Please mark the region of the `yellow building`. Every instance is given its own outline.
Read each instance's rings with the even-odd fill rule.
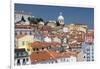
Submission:
[[[34,41],[33,37],[34,39],[34,36],[32,35],[16,35],[16,41],[15,42],[16,48],[25,48],[25,50],[29,53],[27,54],[31,54],[31,47],[27,45],[29,44],[27,43],[30,43]]]

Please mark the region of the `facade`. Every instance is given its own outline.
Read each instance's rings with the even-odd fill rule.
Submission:
[[[85,61],[94,61],[94,44],[89,44],[83,43],[82,47],[83,51],[86,55],[85,56]]]
[[[21,22],[17,23],[15,23],[15,35],[22,35],[20,34],[33,35],[34,33],[34,28],[31,28],[30,24],[26,24],[24,21],[24,24],[22,20]]]
[[[17,65],[29,65],[30,63],[30,58],[28,54],[25,50],[26,49],[22,48],[20,49],[15,49],[15,53],[14,57],[15,59],[14,64]]]
[[[23,48],[29,53],[27,54],[31,54],[31,49],[28,44],[29,43],[33,42],[35,40],[33,38],[35,37],[31,35],[17,35],[16,37],[15,44],[16,42],[15,47],[15,48],[19,48],[18,49]]]

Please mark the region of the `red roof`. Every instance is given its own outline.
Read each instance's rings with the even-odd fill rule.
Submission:
[[[31,61],[31,63],[36,63],[42,61],[48,60],[53,57],[47,52],[45,51],[41,51],[43,52],[40,52],[36,53],[38,52],[33,52],[30,57]]]
[[[26,25],[16,24],[15,28],[26,29],[30,29],[32,27],[30,25]]]
[[[23,34],[21,35],[17,35],[15,36],[18,40],[19,39],[23,37],[27,35]]]
[[[64,57],[77,56],[77,54],[80,52],[74,52],[68,51],[60,53],[61,52],[50,51],[46,50],[48,51],[35,52],[32,53],[30,57],[31,61],[31,63],[37,63],[43,61],[45,61],[51,59],[55,59],[59,58]]]
[[[37,47],[35,48],[45,47],[52,46],[57,47],[55,46],[61,45],[61,43],[55,42],[44,42],[36,41],[28,44],[30,45],[28,46]]]
[[[51,43],[45,42],[36,41],[28,44],[33,47],[43,47],[51,45],[49,44]]]

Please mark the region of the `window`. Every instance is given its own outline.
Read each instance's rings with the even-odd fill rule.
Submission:
[[[32,32],[30,30],[30,35],[32,35]]]
[[[26,64],[25,59],[23,59],[23,64]]]
[[[27,63],[29,59],[27,57],[26,59]]]
[[[87,53],[87,55],[90,55],[90,53]]]
[[[57,63],[57,60],[54,62]]]
[[[91,60],[94,61],[94,59]]]
[[[25,42],[23,40],[22,45],[25,45]]]
[[[44,48],[41,49],[44,50]]]
[[[91,57],[94,58],[94,56]]]
[[[17,65],[18,65],[22,64],[20,63],[20,59],[17,60]]]
[[[33,51],[35,51],[35,48],[33,48]]]
[[[38,47],[36,50],[39,51]]]
[[[20,32],[20,36],[22,34],[21,30]]]
[[[25,35],[27,35],[27,32],[25,32]]]
[[[90,49],[87,49],[87,51],[90,51]]]

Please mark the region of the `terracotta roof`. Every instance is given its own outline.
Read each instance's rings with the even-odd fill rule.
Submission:
[[[24,29],[22,28],[26,29],[30,29],[32,27],[29,25],[25,25],[17,24],[16,23],[15,28],[17,28]]]
[[[46,61],[51,59],[55,59],[64,57],[77,56],[77,54],[80,52],[74,52],[68,51],[60,53],[61,52],[50,51],[46,50],[48,51],[35,52],[32,53],[30,57],[31,61],[31,63],[37,63],[42,61]]]
[[[23,34],[21,35],[16,35],[15,37],[18,39],[22,38],[26,36],[27,35]]]
[[[41,51],[43,52],[33,52],[30,57],[31,61],[31,63],[37,63],[41,61],[50,60],[48,59],[52,58],[50,54],[47,52],[45,51]]]
[[[51,46],[57,47],[55,46],[61,45],[61,43],[55,42],[44,42],[36,41],[28,44],[30,45],[28,46],[31,46],[35,48],[38,48]]]
[[[36,41],[28,44],[30,45],[28,46],[36,47],[36,48],[49,46],[51,44],[47,42],[44,42]]]

